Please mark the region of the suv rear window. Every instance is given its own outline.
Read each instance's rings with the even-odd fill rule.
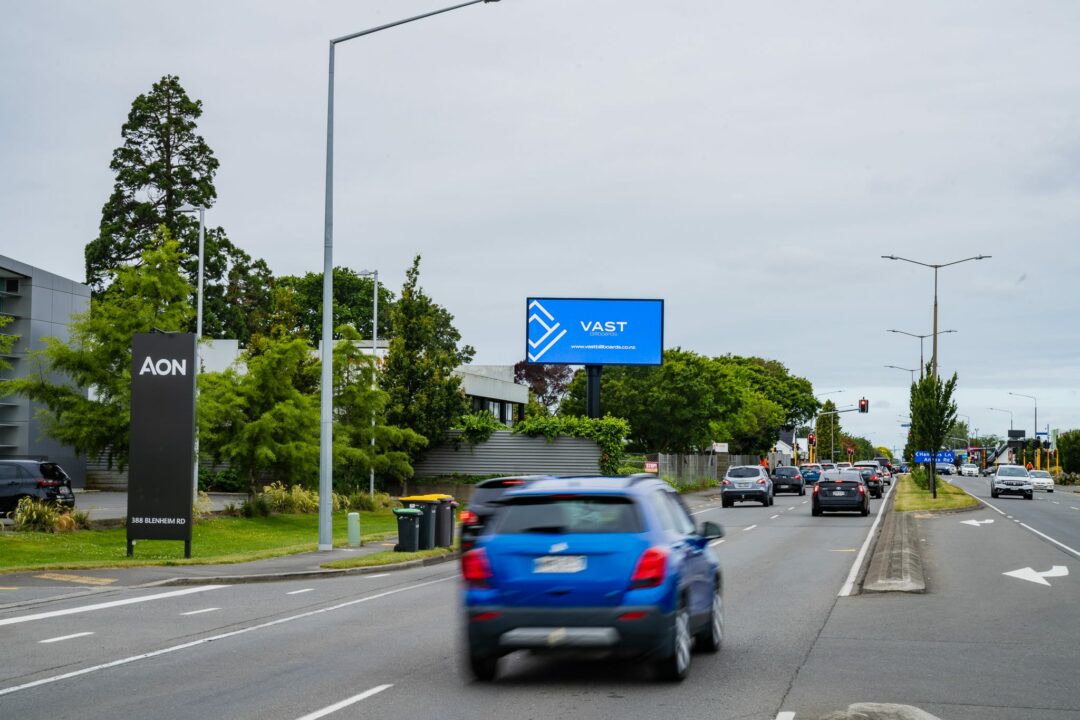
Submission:
[[[727,477],[734,478],[752,478],[757,477],[760,475],[758,468],[750,467],[736,467],[730,469],[727,473]]]
[[[526,483],[525,479],[509,478],[503,478],[485,481],[475,487],[470,503],[472,505],[485,504],[494,500],[500,497],[509,490],[517,489],[523,487]]]
[[[66,474],[58,464],[54,463],[41,463],[39,467],[42,477],[49,480],[55,480],[62,481],[68,479]]]
[[[637,507],[630,498],[619,496],[569,495],[552,495],[517,498],[506,504],[498,514],[494,533],[501,534],[547,533],[638,533],[643,531],[641,518]]]
[[[791,467],[778,467],[775,471],[775,475],[782,477],[795,477],[798,473],[798,469]]]

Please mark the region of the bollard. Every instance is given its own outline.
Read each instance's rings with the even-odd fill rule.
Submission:
[[[358,547],[361,545],[360,532],[360,517],[358,512],[350,512],[347,516],[348,540],[349,547]]]

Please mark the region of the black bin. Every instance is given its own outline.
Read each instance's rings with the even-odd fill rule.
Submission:
[[[420,549],[419,545],[420,535],[420,521],[423,515],[421,510],[413,508],[396,508],[392,511],[396,515],[398,534],[398,543],[393,550],[401,552],[414,552]]]
[[[435,548],[436,514],[437,501],[429,499],[425,496],[399,498],[406,508],[420,511],[419,522],[419,540],[418,549],[423,550]]]
[[[454,515],[453,508],[457,506],[450,497],[436,499],[435,512],[435,547],[452,547],[454,530]]]

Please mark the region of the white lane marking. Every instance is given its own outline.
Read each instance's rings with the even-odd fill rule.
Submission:
[[[804,505],[808,503],[808,501],[802,501],[802,503],[800,504]]]
[[[716,546],[725,542],[725,539],[719,539],[711,542],[709,543],[709,547]]]
[[[45,644],[52,643],[93,635],[95,632],[82,632],[39,641],[39,644]]]
[[[689,514],[694,515],[701,514],[713,510],[718,509],[722,506],[710,506],[703,509],[692,512]]]
[[[216,611],[222,609],[218,607],[211,607],[198,610],[186,612],[179,614],[182,616],[189,616],[201,614]]]
[[[1052,501],[1054,505],[1055,504],[1061,504],[1057,501]]]
[[[301,589],[285,593],[288,595],[295,595],[309,592],[313,591],[313,588],[304,588],[306,589]]]
[[[352,697],[346,699],[322,709],[299,718],[299,720],[317,720],[341,709],[391,688],[393,684],[384,684],[371,689]]]
[[[848,576],[838,595],[839,597],[850,596],[853,592],[855,583],[859,569],[867,552],[871,540],[874,536],[878,525],[881,521],[885,514],[879,510],[875,515],[875,519],[854,561]],[[885,503],[894,486],[890,485],[888,490],[884,495],[879,508],[885,507]]]
[[[1020,523],[1021,526],[1062,548],[1080,558],[1080,552],[1031,527],[1025,523]]]
[[[369,579],[376,579],[386,577],[390,575],[390,573],[381,573],[377,574],[374,574],[365,576]]]
[[[779,514],[775,514],[768,519],[772,520],[770,519],[775,519],[779,517]]]
[[[1039,531],[1023,522],[1015,521],[1023,527],[1041,537],[1071,553],[1075,556],[1080,557],[1080,552]],[[965,490],[970,495],[979,501],[1004,516],[1005,513],[987,501]]]
[[[745,531],[749,531],[756,528],[757,526],[758,525],[754,524],[743,529],[744,533]]]
[[[1041,572],[1035,570],[1031,567],[1027,567],[1020,569],[1002,573],[1004,575],[1050,587],[1052,585],[1044,578],[1049,578],[1064,577],[1070,575],[1067,566],[1053,565],[1050,570]]]
[[[457,574],[447,577],[386,591],[373,595],[348,601],[332,606],[321,608],[224,633],[132,656],[50,677],[44,678],[23,684],[0,689],[0,696],[96,672],[171,653],[228,638],[341,609],[358,604],[435,584],[458,579]]]
[[[1074,506],[1070,506],[1071,509],[1076,510],[1080,510],[1080,508],[1078,508]]]
[[[779,712],[775,719],[776,720],[795,720],[795,712],[783,711],[784,712]]]
[[[10,618],[0,619],[0,626],[10,625],[68,615],[151,601],[219,589],[226,586],[220,585],[208,585],[152,595],[89,605]]]

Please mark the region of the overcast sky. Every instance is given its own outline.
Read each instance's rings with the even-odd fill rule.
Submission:
[[[421,284],[453,313],[479,364],[510,364],[524,357],[525,296],[661,297],[666,301],[666,344],[706,353],[776,357],[842,404],[870,397],[871,415],[845,414],[845,428],[889,446],[902,445],[909,375],[883,366],[918,367],[919,341],[887,331],[931,332],[933,271],[879,257],[890,253],[937,264],[983,253],[994,257],[940,271],[940,328],[959,330],[940,339],[940,367],[960,374],[960,409],[980,431],[1005,432],[1010,418],[987,407],[1013,409],[1017,427],[1032,427],[1033,403],[1008,391],[1038,396],[1040,426],[1080,427],[1080,246],[1080,2],[725,2],[717,0],[504,0],[460,10],[338,46],[337,60],[335,264],[374,269],[397,291],[413,254],[423,254]],[[0,7],[0,253],[75,279],[84,279],[83,247],[94,236],[114,178],[107,166],[133,99],[165,74],[177,74],[189,94],[205,103],[199,129],[220,160],[217,203],[206,218],[279,274],[321,271],[328,39],[443,6],[436,0],[362,0],[311,2],[203,2],[6,0]]]

